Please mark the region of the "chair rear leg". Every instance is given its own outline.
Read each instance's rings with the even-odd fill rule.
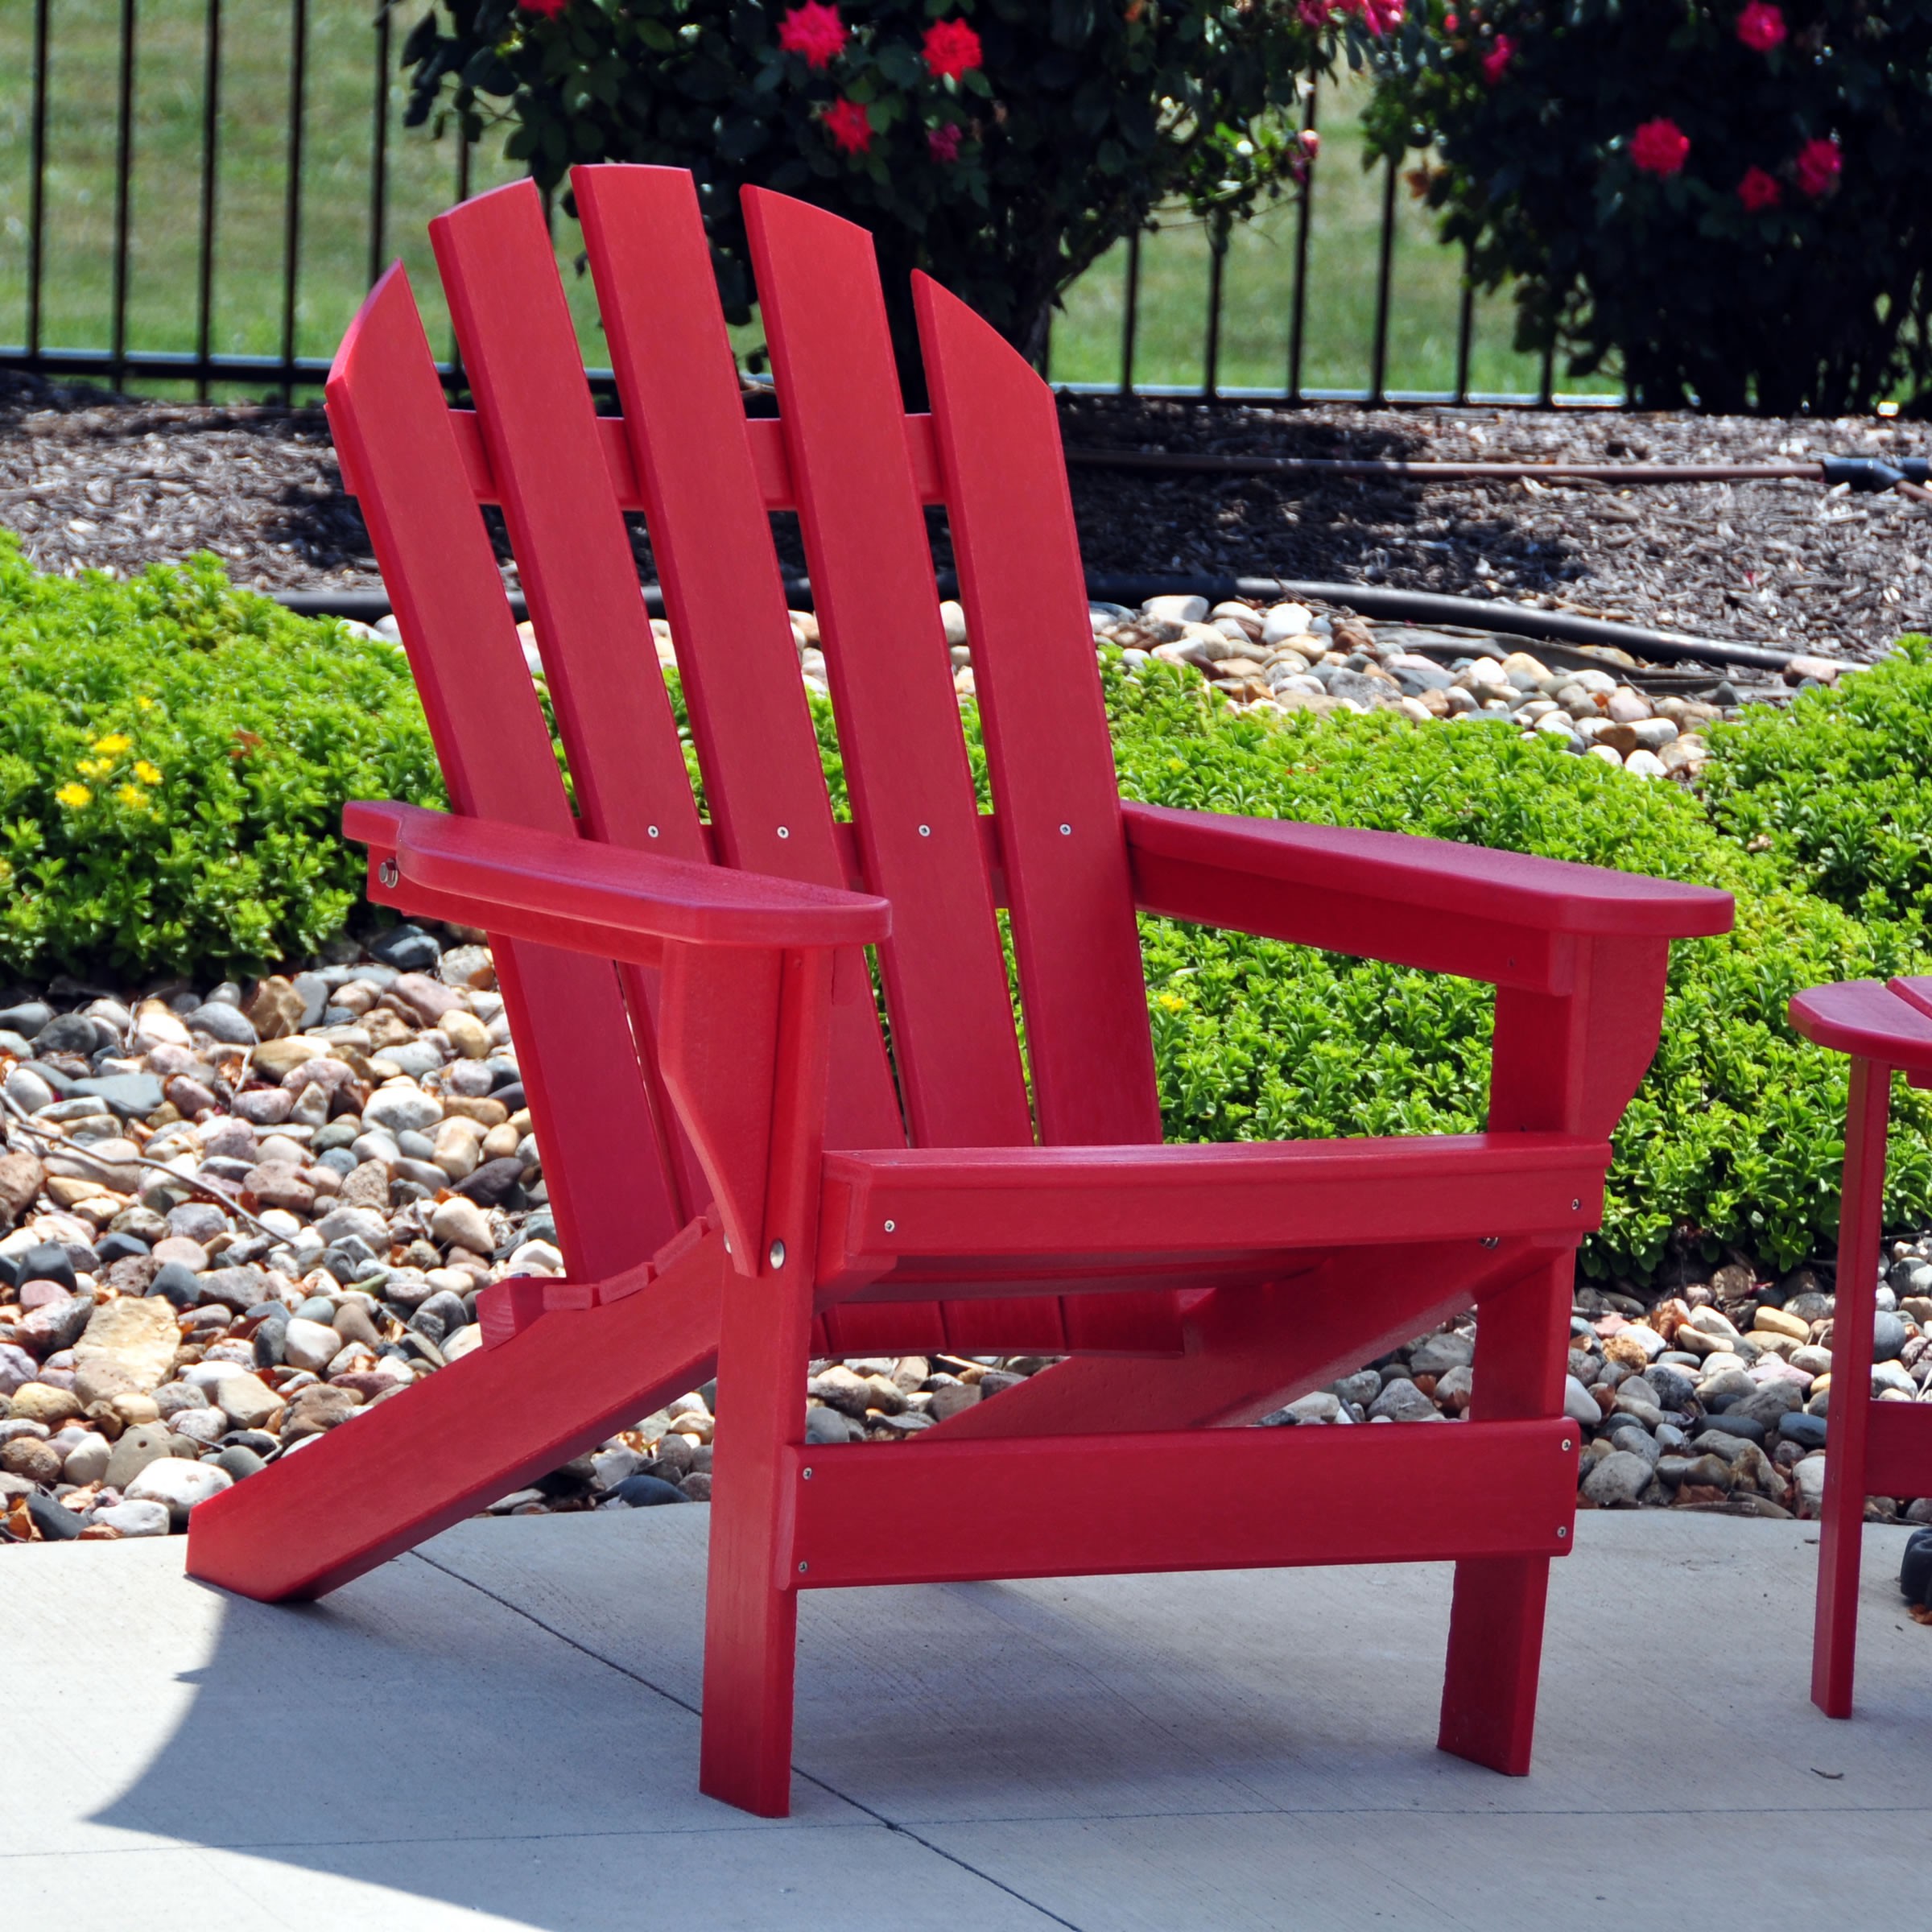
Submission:
[[[1512,1776],[1527,1775],[1531,1753],[1549,1571],[1546,1557],[1463,1558],[1456,1568],[1438,1748]],[[1567,1250],[1549,1257],[1517,1282],[1481,1298],[1471,1418],[1480,1422],[1517,1419],[1559,1414],[1574,1273],[1574,1253]]]
[[[1829,1716],[1852,1715],[1875,1311],[1891,1069],[1856,1058],[1852,1061],[1840,1224],[1837,1308],[1833,1327],[1833,1381],[1829,1415],[1814,1624],[1811,1699]]]

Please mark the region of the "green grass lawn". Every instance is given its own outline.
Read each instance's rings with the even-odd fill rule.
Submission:
[[[213,269],[211,345],[217,353],[274,355],[281,349],[291,10],[287,0],[224,0],[217,242]],[[196,344],[206,0],[143,0],[138,11],[130,219],[127,345],[136,349],[192,350]],[[41,341],[49,347],[106,348],[111,330],[120,10],[117,0],[60,0],[53,10]],[[366,288],[375,78],[373,0],[311,0],[295,347],[299,356],[328,357]],[[1323,144],[1312,192],[1302,383],[1310,389],[1365,389],[1369,382],[1382,175],[1362,171],[1359,82],[1324,91],[1320,119]],[[1236,232],[1226,266],[1219,381],[1225,387],[1281,388],[1286,380],[1294,270],[1295,208],[1286,202]],[[1439,246],[1406,190],[1400,196],[1386,382],[1392,390],[1445,390],[1454,384],[1460,257]],[[1203,230],[1180,219],[1144,241],[1134,378],[1141,384],[1197,386],[1203,382],[1209,254]],[[32,14],[31,0],[0,0],[0,345],[26,341]],[[386,255],[405,260],[439,351],[449,340],[424,226],[456,197],[456,146],[402,127],[402,87],[392,72],[386,90],[390,182]],[[1071,292],[1054,332],[1051,372],[1055,380],[1113,384],[1121,380],[1125,246],[1100,262]],[[1479,303],[1470,379],[1476,390],[1534,391],[1538,368],[1509,349],[1509,305],[1501,299]],[[605,363],[575,225],[559,219],[557,247],[588,361]],[[493,135],[476,150],[469,178],[473,192],[517,177]],[[415,14],[398,17],[395,44]]]

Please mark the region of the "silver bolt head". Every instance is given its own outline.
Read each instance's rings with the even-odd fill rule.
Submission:
[[[782,1240],[774,1240],[770,1245],[769,1253],[770,1266],[775,1271],[782,1269],[784,1265],[786,1253],[785,1245]]]

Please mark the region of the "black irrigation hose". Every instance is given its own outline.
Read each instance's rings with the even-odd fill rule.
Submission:
[[[1612,646],[1654,662],[1729,664],[1782,672],[1795,654],[1501,602],[1354,584],[1210,576],[1110,576],[1089,573],[1088,594],[1096,601],[1134,606],[1157,595],[1199,595],[1210,601],[1319,601],[1357,610],[1365,616],[1507,634],[1581,646]],[[271,592],[284,607],[299,614],[336,616],[372,624],[390,610],[390,601],[382,590]],[[788,577],[784,586],[791,608],[813,608],[808,580]],[[661,617],[664,608],[660,586],[649,582],[642,587],[647,610]],[[508,600],[518,621],[527,613],[522,593],[512,591]],[[941,572],[939,582],[942,596],[956,595],[956,582],[952,572]]]
[[[1301,457],[1252,454],[1122,450],[1075,446],[1065,451],[1069,466],[1164,473],[1305,476],[1365,480],[1382,477],[1421,481],[1540,480],[1651,485],[1747,481],[1808,481],[1869,493],[1897,489],[1917,500],[1927,500],[1924,486],[1932,481],[1932,458],[1902,456],[1893,460],[1836,456],[1763,464],[1682,464],[1497,461]]]

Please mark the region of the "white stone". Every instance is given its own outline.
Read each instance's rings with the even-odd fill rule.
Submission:
[[[458,1195],[437,1203],[430,1217],[430,1232],[434,1239],[441,1243],[459,1246],[484,1256],[493,1254],[495,1245],[486,1214],[477,1203]]]
[[[192,1508],[233,1486],[233,1480],[227,1472],[212,1463],[193,1463],[171,1455],[147,1464],[126,1491],[126,1501],[157,1502],[167,1507],[171,1524],[184,1526]]]
[[[332,1327],[296,1317],[288,1323],[284,1338],[284,1358],[290,1367],[321,1375],[342,1346],[342,1338]]]
[[[1153,597],[1142,602],[1141,614],[1157,621],[1179,624],[1200,623],[1206,618],[1209,607],[1207,599],[1198,596],[1173,595]]]
[[[125,1538],[166,1536],[171,1527],[171,1513],[167,1506],[160,1501],[125,1500],[120,1503],[93,1512],[88,1520],[114,1528]]]
[[[1298,604],[1289,603],[1274,605],[1263,615],[1262,642],[1271,645],[1308,634],[1313,615],[1307,607]]]
[[[105,1476],[112,1447],[102,1436],[90,1431],[66,1452],[62,1471],[62,1480],[80,1487],[98,1482]]]
[[[471,1323],[457,1329],[442,1343],[440,1348],[446,1362],[452,1362],[481,1347],[483,1337],[481,1324]]]
[[[1645,778],[1657,778],[1668,776],[1667,769],[1653,752],[1641,747],[1632,751],[1624,761],[1624,768],[1629,774]]]

